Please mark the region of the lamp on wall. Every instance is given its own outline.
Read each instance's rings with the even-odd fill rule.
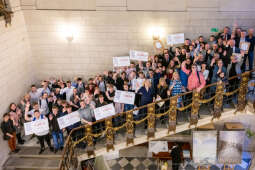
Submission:
[[[59,30],[60,36],[66,40],[67,40],[68,43],[70,43],[74,41],[75,38],[76,40],[77,36],[78,38],[79,32],[78,26],[68,23],[69,24],[62,24],[59,26]]]
[[[160,38],[160,36],[159,32],[155,31],[153,33],[152,39],[153,37],[153,40],[159,40]]]
[[[148,30],[150,37],[151,35],[153,40],[158,40],[164,36],[164,29],[161,27],[150,27]]]
[[[66,40],[70,43],[72,42],[74,38],[73,35],[74,34],[71,34],[66,36]]]

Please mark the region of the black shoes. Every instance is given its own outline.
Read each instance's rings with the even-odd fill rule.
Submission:
[[[18,144],[23,145],[25,142],[25,140],[22,140],[18,141]]]
[[[15,150],[11,152],[16,153],[17,153],[21,150],[19,149],[15,149]]]
[[[54,153],[56,154],[58,150],[56,149],[54,149]]]
[[[63,150],[63,146],[61,146],[60,148],[61,152]]]
[[[49,147],[51,152],[54,152],[54,148],[53,147]]]
[[[41,148],[39,152],[39,155],[43,153],[45,150],[45,148]]]

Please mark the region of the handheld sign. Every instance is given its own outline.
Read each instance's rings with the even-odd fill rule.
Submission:
[[[80,116],[78,112],[76,111],[71,113],[61,117],[57,119],[59,126],[60,129],[62,129],[74,124],[78,122],[80,122]]]
[[[33,122],[24,123],[25,135],[30,135],[36,133],[34,134],[44,132],[49,130],[49,126],[48,119],[40,119],[42,120],[31,121]]]
[[[140,51],[130,50],[130,60],[145,61],[145,62],[148,61],[149,53],[148,52]]]
[[[107,105],[94,109],[94,113],[96,120],[104,119],[104,118],[115,115],[115,109],[113,105],[113,103]]]
[[[248,55],[248,51],[250,46],[250,42],[240,42],[240,49],[244,51],[246,55],[247,53]]]
[[[113,66],[116,67],[130,66],[130,60],[129,56],[124,56],[122,57],[113,57]]]
[[[132,104],[133,106],[135,98],[135,94],[134,92],[122,91],[118,90],[115,92],[114,101],[114,102],[128,104]]]
[[[167,36],[167,45],[181,44],[184,43],[184,33],[179,33],[177,34],[171,34]]]

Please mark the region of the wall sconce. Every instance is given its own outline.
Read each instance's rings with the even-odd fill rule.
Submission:
[[[152,38],[154,39],[152,40],[159,40],[160,39],[160,35],[159,32],[158,32],[154,30]]]
[[[67,40],[70,44],[72,42],[74,38],[73,35],[70,35],[66,37]]]
[[[76,39],[78,36],[79,38],[80,30],[79,26],[74,25],[70,23],[68,24],[63,24],[59,25],[59,34],[62,40],[63,39],[65,40],[69,43],[73,42],[75,38]]]
[[[150,27],[148,30],[149,35],[151,36],[153,40],[158,40],[162,37],[164,36],[164,29],[161,27]]]

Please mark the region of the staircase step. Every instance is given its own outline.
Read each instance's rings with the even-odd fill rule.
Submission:
[[[62,151],[58,151],[56,154],[50,151],[49,148],[46,148],[46,149],[43,153],[39,155],[38,152],[40,151],[40,147],[20,147],[19,146],[20,150],[19,152],[15,154],[11,154],[12,157],[16,157],[31,158],[59,158],[59,160],[62,156]]]
[[[59,159],[55,159],[49,158],[50,159],[32,158],[12,157],[10,157],[5,164],[4,167],[5,170],[12,170],[10,169],[17,170],[58,170],[59,168],[60,161]]]

